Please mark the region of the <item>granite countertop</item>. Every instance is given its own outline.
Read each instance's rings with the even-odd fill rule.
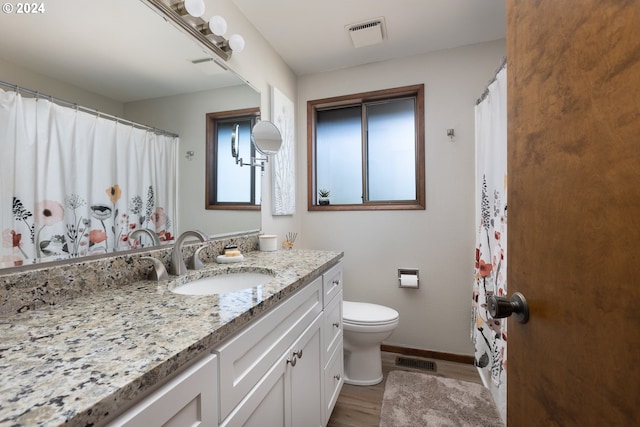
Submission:
[[[341,252],[301,250],[281,250],[274,252],[248,252],[242,263],[226,264],[208,263],[205,268],[165,282],[141,281],[80,297],[56,306],[20,314],[7,319],[0,318],[0,426],[71,425],[98,425],[124,409],[155,385],[190,362],[207,353],[213,345],[239,330],[254,318],[320,275],[342,257]],[[169,290],[188,280],[229,271],[266,271],[274,275],[274,279],[261,287],[212,296],[191,296],[175,294]]]

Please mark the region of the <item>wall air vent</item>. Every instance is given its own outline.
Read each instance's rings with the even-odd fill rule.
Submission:
[[[386,29],[384,17],[378,18],[354,24],[349,25],[345,27],[350,37],[355,48],[382,43],[386,38]]]

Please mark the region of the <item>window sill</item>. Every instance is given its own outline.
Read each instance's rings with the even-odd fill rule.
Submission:
[[[368,211],[391,210],[426,210],[425,205],[417,202],[411,202],[409,203],[391,203],[369,204],[362,204],[320,205],[308,204],[308,211]]]
[[[209,205],[204,208],[207,210],[245,210],[260,211],[262,206],[258,205],[253,205],[233,204],[219,204],[215,205]]]

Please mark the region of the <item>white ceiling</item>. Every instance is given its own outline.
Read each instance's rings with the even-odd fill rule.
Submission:
[[[505,38],[506,30],[506,0],[233,0],[237,6],[270,43],[297,75],[303,75],[424,53],[444,49]],[[388,39],[381,44],[354,48],[344,26],[380,17],[385,17]]]
[[[2,13],[0,17],[0,58],[62,81],[121,102],[125,102],[240,84],[240,79],[211,62],[202,66],[190,62],[210,55],[155,13],[144,2],[133,0],[56,0],[45,2],[46,12],[39,15],[22,15]],[[297,75],[303,75],[503,38],[505,34],[505,0],[232,0],[270,43]],[[385,17],[388,37],[382,44],[354,49],[345,29],[347,25],[378,17]],[[208,8],[215,6],[215,0],[205,0]]]

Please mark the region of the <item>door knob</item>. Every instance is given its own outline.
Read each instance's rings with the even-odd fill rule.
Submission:
[[[516,320],[521,323],[527,323],[529,316],[529,308],[525,297],[521,293],[517,292],[512,295],[511,299],[509,299],[492,295],[487,299],[487,308],[490,315],[494,318],[503,318],[511,316],[513,314]]]

